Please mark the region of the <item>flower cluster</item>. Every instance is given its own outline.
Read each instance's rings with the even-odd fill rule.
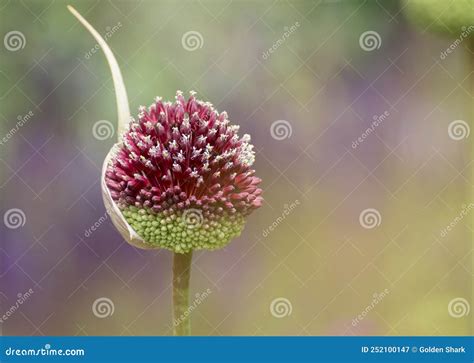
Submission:
[[[257,187],[261,181],[251,168],[255,158],[249,135],[238,136],[239,126],[231,125],[226,112],[218,113],[210,103],[197,100],[193,91],[187,101],[178,90],[175,102],[164,102],[160,97],[148,108],[140,107],[138,119],[132,119],[114,156],[107,167],[106,182],[112,197],[130,225],[150,246],[166,248],[181,254],[196,249],[216,249],[224,246],[243,229],[245,216],[262,205],[261,189]]]

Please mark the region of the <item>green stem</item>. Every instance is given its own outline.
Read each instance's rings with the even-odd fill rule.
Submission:
[[[190,318],[188,309],[189,305],[189,285],[191,269],[192,252],[184,254],[174,253],[173,264],[173,317],[174,335],[177,336],[190,335]]]

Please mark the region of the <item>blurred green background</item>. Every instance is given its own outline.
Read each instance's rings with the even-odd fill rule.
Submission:
[[[171,254],[167,251],[142,251],[125,244],[105,215],[99,181],[101,164],[116,136],[99,140],[92,132],[99,119],[116,123],[116,107],[110,72],[101,51],[95,51],[95,41],[65,8],[69,2],[106,38],[121,66],[133,114],[140,105],[150,105],[156,95],[173,101],[176,90],[197,91],[199,97],[228,112],[231,121],[241,125],[240,133],[250,133],[257,152],[256,174],[263,179],[265,205],[249,217],[244,233],[221,251],[196,253],[192,273],[192,295],[212,291],[192,312],[193,334],[209,335],[472,335],[472,223],[472,102],[473,52],[467,47],[472,40],[469,16],[444,26],[442,14],[453,14],[454,1],[445,1],[442,8],[426,10],[409,1],[205,1],[7,1],[0,1],[0,31],[3,41],[0,51],[0,136],[8,137],[0,145],[0,214],[16,208],[24,212],[24,225],[17,228],[0,225],[0,313],[8,311],[29,288],[35,292],[0,326],[4,335],[163,335],[171,333]],[[105,297],[113,303],[113,313],[102,319],[92,310],[96,300]],[[359,221],[362,212],[370,208],[376,223]],[[383,114],[387,115],[375,128],[372,123]],[[363,43],[366,31],[375,43]],[[8,35],[17,37],[19,43],[10,43]]]

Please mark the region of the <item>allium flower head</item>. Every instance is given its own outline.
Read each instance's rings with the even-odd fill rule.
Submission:
[[[210,103],[197,100],[193,91],[186,101],[181,91],[177,91],[175,102],[163,102],[160,97],[148,108],[140,107],[137,120],[132,119],[122,137],[122,141],[112,152],[105,171],[105,183],[113,200],[128,223],[149,248],[160,247],[183,253],[197,249],[216,249],[224,246],[242,231],[246,216],[262,204],[261,189],[257,187],[261,180],[255,176],[251,168],[255,158],[249,135],[238,136],[239,126],[231,124],[226,112],[219,113]]]

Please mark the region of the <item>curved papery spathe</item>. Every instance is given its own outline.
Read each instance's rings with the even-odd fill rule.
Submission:
[[[112,75],[116,97],[118,117],[117,131],[118,143],[113,146],[106,157],[102,166],[101,181],[101,185],[103,200],[107,211],[114,225],[125,240],[130,244],[138,248],[147,249],[153,248],[145,243],[145,242],[133,229],[128,223],[112,198],[110,192],[105,183],[105,174],[111,159],[114,155],[116,151],[120,146],[120,138],[122,133],[127,129],[130,117],[129,103],[126,90],[120,69],[111,49],[102,37],[73,7],[68,5],[69,10],[93,36],[102,49],[109,65]]]

